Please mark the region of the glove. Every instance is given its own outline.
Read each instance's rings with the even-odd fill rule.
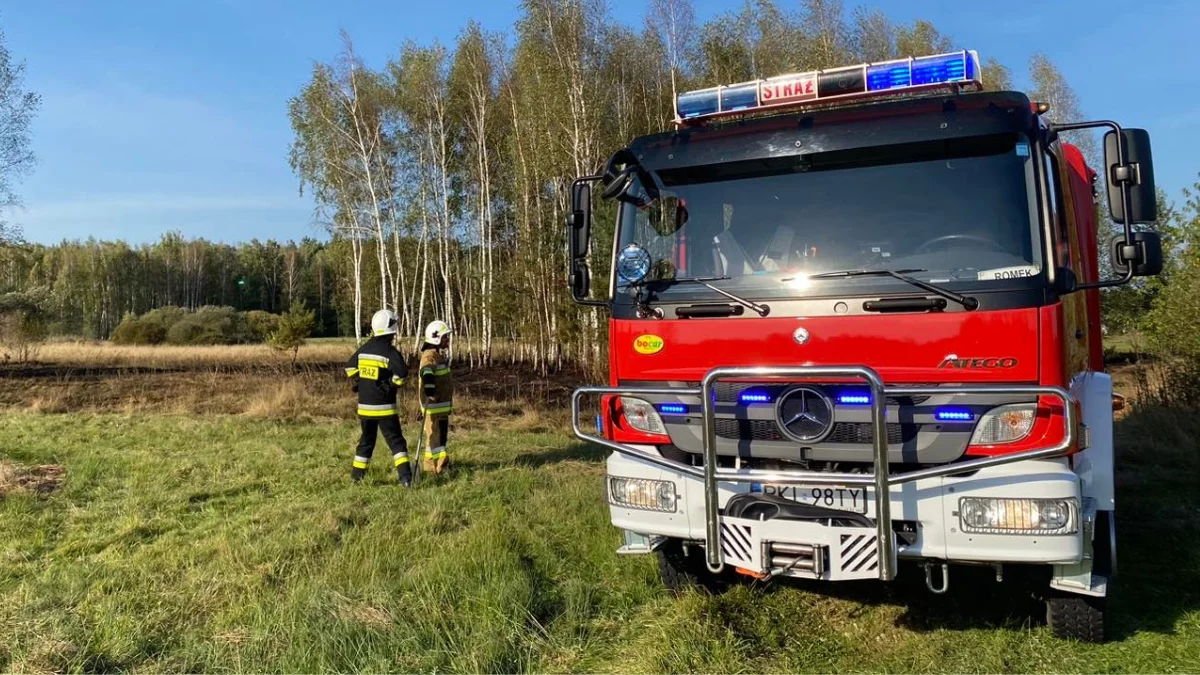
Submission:
[[[385,396],[389,396],[393,392],[393,387],[390,383],[385,380],[379,380],[376,385],[379,391]]]

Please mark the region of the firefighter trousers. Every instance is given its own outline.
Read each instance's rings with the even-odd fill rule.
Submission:
[[[424,466],[429,470],[440,473],[447,461],[446,447],[448,432],[449,414],[425,414],[425,439]]]
[[[380,431],[392,452],[393,464],[401,478],[411,472],[408,463],[407,445],[397,414],[380,417],[359,416],[361,434],[353,461],[352,476],[355,480],[361,480],[367,469],[377,441],[377,436]]]

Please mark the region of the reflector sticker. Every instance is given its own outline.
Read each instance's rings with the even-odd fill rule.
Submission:
[[[1015,266],[1011,267],[999,268],[978,271],[977,280],[998,280],[1019,278],[1036,276],[1040,271],[1038,267],[1034,266]]]
[[[649,355],[657,353],[662,350],[665,344],[664,340],[660,336],[648,334],[636,337],[634,341],[634,350],[641,354]]]

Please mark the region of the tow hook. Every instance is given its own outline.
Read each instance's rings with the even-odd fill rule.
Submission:
[[[949,588],[949,567],[947,563],[940,564],[941,572],[941,583],[940,587],[935,587],[933,581],[933,569],[934,565],[927,562],[924,566],[925,578],[927,589],[932,593],[940,595],[946,593]]]

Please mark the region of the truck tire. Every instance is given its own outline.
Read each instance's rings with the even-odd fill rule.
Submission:
[[[1055,636],[1062,639],[1096,643],[1105,642],[1107,635],[1107,621],[1108,615],[1107,598],[1070,594],[1052,594],[1046,599],[1047,615],[1047,622]]]
[[[664,586],[676,593],[682,593],[689,589],[701,590],[716,593],[724,589],[727,585],[719,575],[714,575],[707,569],[702,548],[698,546],[685,547],[682,541],[671,539],[656,550],[659,573]]]

